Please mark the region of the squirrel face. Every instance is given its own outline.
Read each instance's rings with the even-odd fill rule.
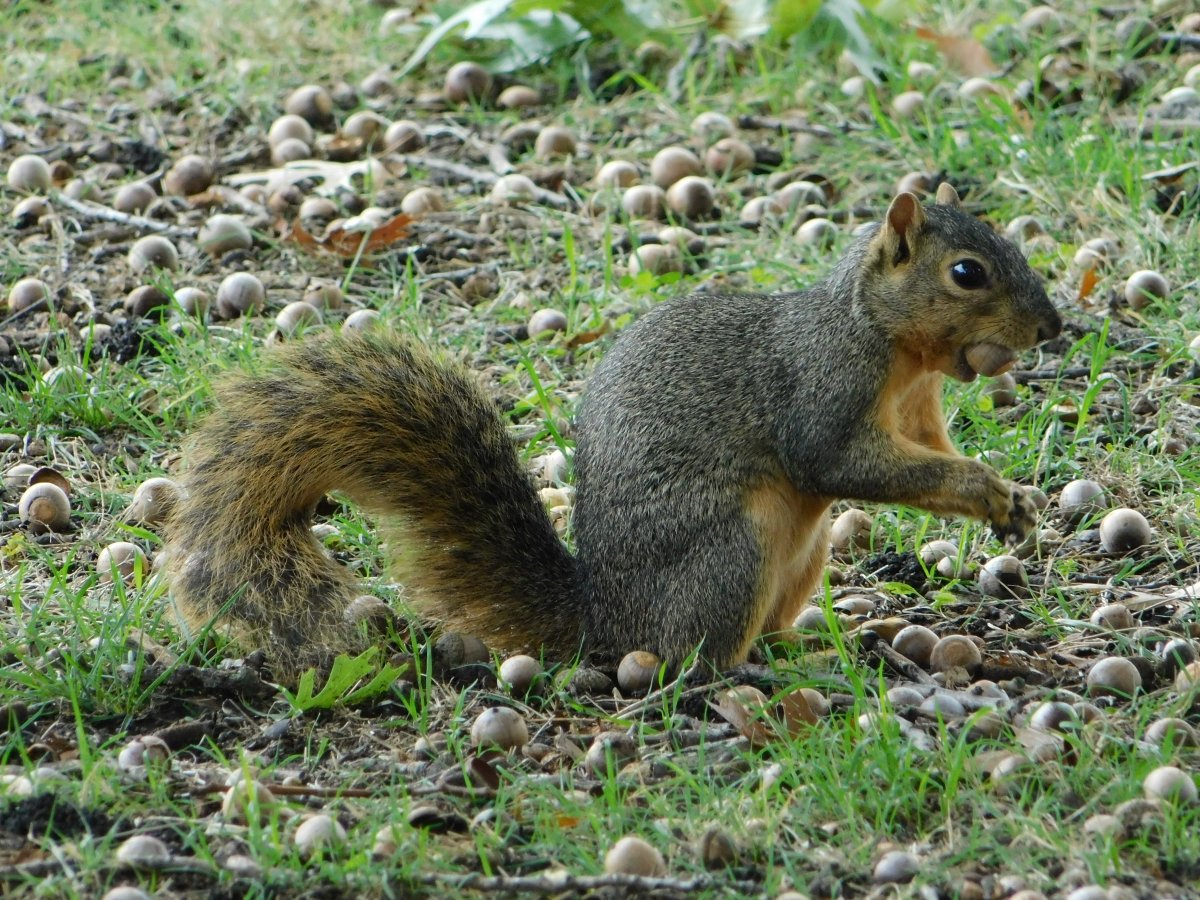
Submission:
[[[894,199],[882,224],[869,243],[859,296],[866,297],[871,318],[891,333],[898,346],[921,359],[924,369],[938,370],[961,381],[972,381],[977,374],[998,375],[1014,364],[1017,352],[1059,335],[1063,322],[1017,247],[959,208],[958,194],[946,183],[938,188],[936,205],[923,208],[915,196],[904,192]]]

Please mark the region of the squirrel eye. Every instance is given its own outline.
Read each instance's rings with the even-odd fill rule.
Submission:
[[[972,259],[963,259],[954,263],[951,267],[950,273],[955,284],[964,289],[971,290],[985,287],[988,282],[987,272],[980,263]]]

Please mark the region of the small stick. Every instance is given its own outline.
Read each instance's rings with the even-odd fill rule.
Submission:
[[[182,228],[143,217],[124,213],[101,205],[76,201],[58,191],[52,195],[53,202],[66,207],[87,220],[113,222],[144,231],[149,231],[176,237],[195,237],[196,229]]]

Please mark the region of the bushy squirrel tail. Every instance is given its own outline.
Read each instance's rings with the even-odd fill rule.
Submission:
[[[311,532],[313,510],[326,493],[336,489],[382,520],[397,573],[414,608],[449,626],[503,648],[539,648],[567,657],[579,649],[583,596],[576,563],[557,536],[492,400],[463,367],[440,360],[416,342],[393,335],[359,334],[301,341],[274,350],[268,373],[234,375],[218,387],[216,407],[196,432],[183,485],[186,495],[168,519],[166,535],[173,598],[184,619],[195,629],[217,618],[245,643],[263,647],[286,668],[305,665],[354,644],[342,613],[358,591],[352,574],[332,560]]]

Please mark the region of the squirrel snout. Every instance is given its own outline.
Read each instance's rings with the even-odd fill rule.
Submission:
[[[1037,342],[1040,343],[1050,340],[1056,337],[1061,333],[1063,325],[1061,315],[1051,307],[1047,315],[1043,316],[1042,320],[1037,331]]]

